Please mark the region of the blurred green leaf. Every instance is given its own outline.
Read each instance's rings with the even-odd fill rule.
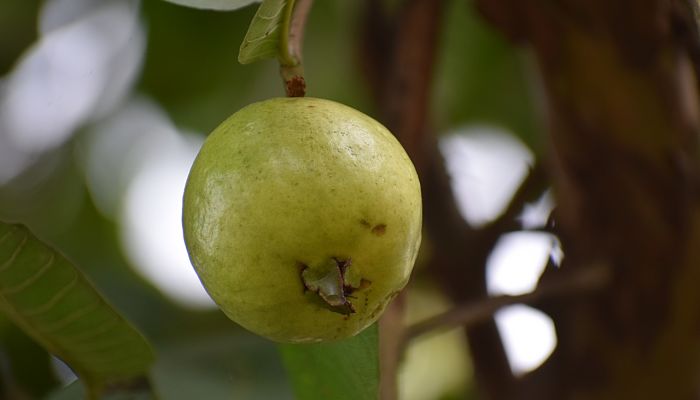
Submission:
[[[251,333],[233,330],[211,331],[181,340],[175,340],[162,343],[158,348],[159,357],[152,370],[152,381],[158,394],[165,400],[188,400],[204,397],[208,400],[226,400],[233,399],[256,400],[290,400],[294,398],[275,344]]]
[[[287,60],[288,56],[287,52],[282,42],[286,42],[287,33],[289,21],[294,2],[294,0],[264,0],[258,9],[250,25],[241,45],[238,59],[240,63],[245,64],[251,63],[262,59],[279,57],[289,64],[293,60]]]
[[[0,223],[0,309],[8,318],[49,351],[63,360],[82,378],[90,394],[94,395],[107,386],[145,375],[153,360],[153,353],[148,343],[126,320],[111,307],[86,279],[65,257],[41,242],[25,226]]]
[[[260,1],[261,0],[165,0],[172,3],[193,8],[226,11],[235,10]]]
[[[445,27],[437,69],[435,75],[435,103],[433,107],[436,112],[436,118],[442,125],[439,130],[450,130],[461,125],[491,125],[505,128],[512,132],[536,152],[541,148],[541,128],[535,106],[536,102],[530,87],[526,60],[522,51],[515,47],[483,20],[472,2],[450,2],[446,14]]]
[[[85,390],[79,382],[76,381],[68,385],[51,393],[45,400],[74,400],[86,398]],[[127,392],[118,392],[111,394],[107,394],[100,397],[100,400],[153,400],[156,398],[149,390],[132,390]]]
[[[81,384],[77,381],[76,381],[64,387],[56,390],[46,397],[46,400],[70,400],[81,399],[85,397],[84,389]]]
[[[378,398],[379,383],[378,332],[377,323],[353,338],[337,342],[303,345],[280,344],[280,348],[284,363],[291,378],[297,400],[303,400],[331,399],[338,400],[369,400]]]
[[[2,12],[0,12],[0,76],[7,74],[19,58],[23,51],[37,39],[38,34],[36,14],[42,3],[40,0],[27,0],[23,1],[15,1],[11,2],[5,1],[2,4]]]
[[[13,389],[22,393],[30,398],[41,398],[59,384],[58,380],[52,368],[50,355],[14,325],[0,315],[0,363],[4,364],[0,368],[0,398],[4,394],[11,398],[17,397],[22,398],[20,394],[8,395],[7,391]]]

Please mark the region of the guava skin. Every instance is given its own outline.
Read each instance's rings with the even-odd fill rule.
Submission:
[[[407,283],[420,246],[422,211],[420,185],[414,166],[399,143],[387,129],[365,114],[336,102],[308,98],[276,98],[249,105],[229,117],[206,140],[191,169],[184,194],[183,213],[184,235],[191,261],[206,290],[228,317],[248,330],[278,342],[298,343],[337,340],[355,335],[378,319],[387,304]],[[337,265],[345,269],[344,277],[348,282],[344,305],[332,308],[316,291],[310,281],[317,271],[337,271]]]

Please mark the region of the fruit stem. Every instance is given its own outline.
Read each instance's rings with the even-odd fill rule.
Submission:
[[[297,55],[295,55],[290,44],[290,38],[292,38],[291,29],[293,15],[296,2],[295,0],[287,0],[284,7],[281,30],[281,35],[278,52],[278,58],[281,66],[287,66],[292,67],[301,63],[301,59],[297,58]]]
[[[285,89],[287,97],[304,97],[306,92],[306,86],[303,74],[302,51],[302,47],[306,22],[312,4],[312,0],[289,0],[286,7],[282,33],[280,55],[279,59],[280,63],[280,72],[285,85]]]

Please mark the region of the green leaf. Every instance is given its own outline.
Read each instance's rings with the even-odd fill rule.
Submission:
[[[288,65],[296,64],[289,54],[286,48],[290,21],[294,0],[263,0],[252,20],[240,48],[238,59],[240,63],[247,64],[264,59],[278,57],[283,64]]]
[[[362,399],[369,400],[378,398],[379,382],[378,339],[377,323],[353,338],[337,342],[304,345],[280,344],[280,349],[284,363],[291,378],[297,400],[315,400],[319,399],[352,400]]]
[[[84,399],[86,398],[85,389],[76,381],[67,386],[54,391],[46,397],[46,400],[67,400]],[[104,395],[100,397],[100,400],[152,400],[157,399],[155,395],[147,391],[131,390],[118,392]]]
[[[12,388],[16,391],[23,393],[30,398],[42,398],[50,391],[59,384],[51,365],[51,358],[45,349],[38,345],[22,331],[4,317],[0,316],[0,348],[3,355],[3,369],[12,373],[2,374],[0,386],[5,389]]]
[[[161,347],[161,355],[152,370],[152,380],[162,400],[189,400],[201,398],[205,400],[229,400],[233,399],[252,400],[293,400],[291,388],[286,378],[285,373],[276,344],[260,337],[240,330],[234,326],[224,329],[212,329],[182,340],[169,341]]]
[[[222,11],[228,11],[235,10],[260,1],[261,0],[165,0],[175,4],[193,8],[215,10]]]
[[[65,361],[76,373],[87,387],[89,393],[94,396],[108,385],[129,383],[128,381],[146,374],[154,358],[150,346],[137,330],[112,308],[82,274],[63,256],[40,241],[25,226],[0,223],[0,310],[15,324],[50,352]]]

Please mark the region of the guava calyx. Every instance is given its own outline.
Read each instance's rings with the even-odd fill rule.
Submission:
[[[333,257],[320,264],[314,265],[310,265],[302,264],[301,275],[302,282],[306,291],[310,292],[316,299],[321,301],[321,305],[330,310],[345,315],[349,315],[356,312],[354,307],[350,300],[352,293],[358,290],[369,286],[370,281],[364,279],[355,273],[354,269],[350,268],[352,263],[351,258],[343,259]]]

